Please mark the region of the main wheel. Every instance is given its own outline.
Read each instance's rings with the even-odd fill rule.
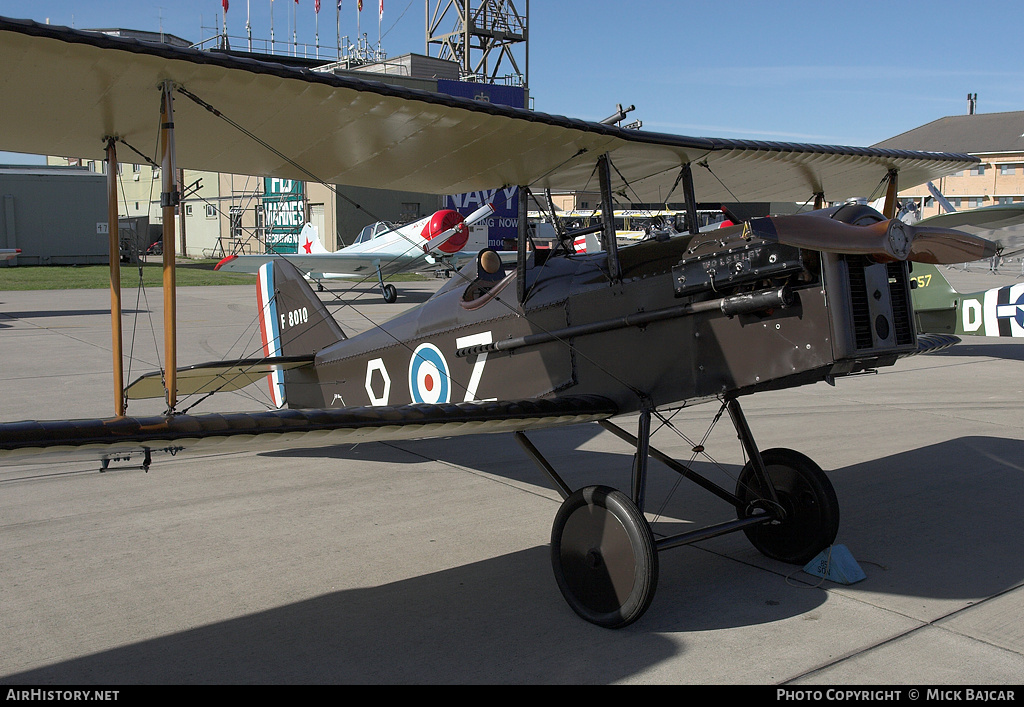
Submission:
[[[637,620],[649,607],[657,585],[658,563],[653,535],[644,516],[624,493],[605,486],[590,486],[578,490],[563,502],[554,520],[551,539],[551,558],[556,581],[564,597],[573,610],[585,620],[607,628],[621,628]]]
[[[834,542],[839,528],[839,505],[833,486],[819,466],[803,454],[790,449],[778,448],[760,452],[784,516],[783,520],[747,528],[744,532],[755,548],[767,557],[794,564],[805,564]],[[771,495],[763,487],[754,471],[752,464],[748,462],[743,468],[738,479],[736,495],[744,502],[739,509],[739,517],[748,517],[756,507],[771,510]]]
[[[383,288],[383,295],[385,302],[389,304],[394,303],[397,299],[397,290],[395,286],[391,284],[386,284]]]

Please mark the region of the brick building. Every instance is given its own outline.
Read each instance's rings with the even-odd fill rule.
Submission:
[[[879,143],[873,147],[883,148],[966,153],[981,158],[981,163],[973,168],[938,180],[934,185],[959,211],[1002,204],[1024,203],[1024,111],[981,114],[976,113],[942,118]],[[940,212],[938,203],[925,184],[900,191],[900,199],[915,199],[923,217],[933,216]]]

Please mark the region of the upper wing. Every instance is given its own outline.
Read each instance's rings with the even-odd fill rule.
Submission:
[[[596,156],[611,152],[617,188],[628,184],[633,200],[662,203],[675,190],[681,166],[692,163],[696,191],[702,201],[802,201],[819,192],[834,200],[870,194],[887,170],[899,170],[901,184],[908,187],[964,168],[978,159],[964,155],[879,149],[683,137],[630,130],[330,74],[22,21],[0,18],[0,90],[5,106],[0,113],[0,150],[103,159],[106,137],[117,137],[137,147],[155,144],[162,81],[175,83],[175,141],[178,167],[448,195],[515,184],[566,191],[593,188]]]
[[[597,396],[569,396],[560,398],[494,402],[327,409],[290,409],[253,413],[159,416],[63,421],[31,421],[0,424],[0,464],[20,464],[52,456],[74,459],[111,459],[133,453],[226,452],[262,450],[300,446],[314,447],[366,442],[526,430],[605,419],[616,415],[614,403]]]

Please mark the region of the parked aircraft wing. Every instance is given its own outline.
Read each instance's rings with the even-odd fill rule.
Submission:
[[[1015,229],[1011,232],[1019,235],[1021,231],[1020,227],[1024,224],[1024,202],[1015,204],[1001,204],[964,211],[936,215],[917,222],[916,226],[924,226],[954,229],[998,241],[1009,233],[1008,229]],[[999,254],[1007,257],[1016,254],[1020,251],[1015,249],[1012,253],[1003,251]]]
[[[613,403],[599,396],[567,396],[559,398],[511,401],[301,410],[289,409],[252,413],[241,413],[108,418],[110,419],[0,423],[0,464],[19,464],[55,456],[70,459],[108,459],[134,453],[227,452],[252,450],[253,436],[260,435],[260,449],[328,446],[366,442],[528,430],[611,418],[617,412]]]
[[[298,270],[315,275],[331,274],[346,275],[372,275],[376,277],[378,262],[383,276],[422,267],[426,268],[428,264],[422,253],[414,250],[405,255],[361,253],[325,253],[317,255],[276,254],[235,255],[224,257],[213,269],[223,272],[257,273],[262,265],[276,258],[283,258],[295,265]]]
[[[882,171],[898,169],[901,186],[918,184],[963,169],[979,160],[968,155],[675,136],[616,127],[321,72],[19,20],[0,18],[0,95],[19,110],[0,111],[0,150],[104,159],[105,138],[114,137],[140,148],[154,144],[162,81],[175,86],[175,139],[178,167],[432,193],[451,194],[512,185],[575,191],[594,186],[593,156],[612,153],[615,188],[626,182],[637,201],[664,202],[676,187],[682,166],[691,163],[696,190],[705,201],[802,201],[819,192],[837,199],[873,191]]]

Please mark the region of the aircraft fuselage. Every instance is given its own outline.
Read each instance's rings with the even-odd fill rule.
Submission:
[[[513,272],[488,298],[466,302],[465,294],[477,272],[469,265],[427,302],[367,332],[322,349],[316,355],[315,375],[289,372],[289,404],[294,407],[329,407],[519,399],[567,394],[597,394],[613,400],[621,411],[802,384],[894,362],[899,354],[916,350],[905,263],[878,264],[863,258],[806,251],[746,237],[739,227],[708,233],[647,242],[621,250],[622,280],[610,280],[606,253],[551,258],[526,270],[525,303],[519,304],[517,275]]]

